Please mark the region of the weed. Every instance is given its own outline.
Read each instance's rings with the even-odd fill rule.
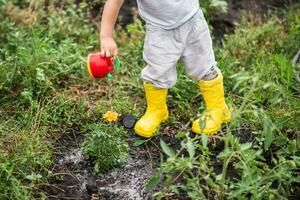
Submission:
[[[93,125],[88,125],[86,128],[90,130],[90,134],[86,137],[82,147],[84,153],[88,155],[93,160],[94,166],[96,173],[104,172],[125,162],[128,157],[128,148],[127,144],[124,140],[127,134],[124,129],[112,124],[95,124]]]

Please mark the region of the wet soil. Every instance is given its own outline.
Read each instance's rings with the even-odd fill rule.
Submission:
[[[48,180],[48,183],[40,188],[46,195],[50,199],[126,199],[136,199],[136,200],[149,198],[151,195],[151,191],[146,191],[145,188],[147,182],[153,175],[155,167],[157,167],[157,161],[154,150],[150,153],[147,146],[141,147],[134,147],[133,144],[134,137],[129,137],[128,142],[130,148],[129,152],[130,156],[126,163],[119,168],[113,169],[105,174],[96,175],[93,168],[93,161],[82,153],[81,146],[85,136],[80,132],[80,128],[76,127],[72,132],[62,136],[57,142],[57,151],[54,157],[54,165],[52,170],[52,174]],[[132,131],[130,129],[128,134],[132,135]]]
[[[180,148],[181,139],[176,138],[175,135],[178,131],[188,131],[187,123],[171,125],[166,125],[162,128],[161,135],[153,138],[145,144],[137,147],[133,145],[134,141],[141,138],[136,136],[131,128],[134,123],[132,116],[128,115],[118,124],[127,126],[131,125],[129,129],[127,128],[129,137],[128,141],[129,147],[129,152],[130,156],[126,163],[119,168],[113,169],[104,174],[95,175],[93,167],[93,160],[82,154],[81,145],[84,139],[84,134],[81,132],[80,127],[75,126],[70,133],[65,134],[61,138],[57,140],[56,149],[52,171],[52,175],[49,177],[48,182],[39,188],[46,195],[48,199],[103,199],[107,200],[116,199],[128,200],[135,199],[153,199],[153,193],[162,187],[162,183],[152,190],[148,191],[146,189],[147,182],[154,174],[156,169],[159,165],[160,155],[161,151],[159,143],[161,137],[174,149]],[[240,142],[250,142],[254,137],[249,127],[246,126],[238,130],[235,130],[233,134],[240,138]],[[223,141],[214,140],[210,140],[208,146],[212,152],[217,154],[223,150],[224,146]],[[227,176],[234,177],[238,177],[238,173],[234,168],[234,164],[228,166]],[[214,167],[217,172],[222,170],[222,163],[216,160]],[[188,199],[182,195],[179,199]]]

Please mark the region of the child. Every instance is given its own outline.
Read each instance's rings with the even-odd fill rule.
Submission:
[[[147,104],[147,109],[144,115],[135,125],[135,130],[138,135],[145,137],[152,137],[162,122],[167,120],[169,115],[166,103],[167,93],[167,89],[175,85],[176,81],[176,63],[182,57],[187,74],[199,82],[199,86],[205,102],[207,110],[192,124],[192,131],[199,134],[214,134],[221,128],[221,124],[230,122],[231,118],[230,112],[224,100],[223,77],[220,71],[217,67],[212,47],[212,42],[208,27],[202,12],[199,7],[199,0],[137,0],[139,13],[142,18],[146,21],[146,35],[145,39],[143,57],[148,65],[142,70],[141,77],[144,82]],[[116,58],[118,53],[116,44],[113,38],[113,31],[119,10],[125,0],[107,0],[102,17],[100,38],[101,42],[101,52],[103,56]],[[200,123],[205,125],[200,126]]]

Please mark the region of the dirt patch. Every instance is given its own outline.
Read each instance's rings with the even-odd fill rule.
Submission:
[[[151,192],[145,190],[145,186],[150,177],[152,177],[157,162],[153,160],[153,156],[148,154],[147,146],[139,147],[132,147],[134,137],[130,137],[128,141],[130,148],[130,157],[124,165],[119,168],[113,169],[105,174],[97,175],[94,172],[92,164],[92,160],[83,154],[81,149],[81,145],[84,139],[84,135],[80,131],[79,127],[73,129],[72,133],[64,135],[57,141],[57,151],[54,156],[54,163],[52,171],[52,174],[48,180],[48,184],[43,186],[40,188],[46,195],[50,199],[126,199],[144,199],[151,196]]]
[[[163,184],[158,184],[158,186],[151,191],[146,190],[147,181],[154,175],[156,169],[159,165],[159,159],[161,151],[159,143],[160,137],[169,144],[174,149],[180,148],[181,139],[176,138],[175,133],[179,131],[188,131],[187,123],[182,123],[186,125],[174,124],[165,124],[162,128],[161,135],[152,139],[145,144],[135,147],[133,144],[135,140],[140,138],[135,135],[133,129],[128,129],[129,138],[128,140],[130,157],[124,165],[119,168],[114,169],[104,174],[96,175],[92,166],[93,161],[82,153],[81,146],[84,140],[84,135],[78,126],[73,127],[71,132],[62,136],[57,142],[52,171],[53,174],[49,177],[48,182],[40,188],[46,195],[48,199],[123,199],[127,200],[134,199],[153,199],[153,194],[161,188]],[[235,131],[235,134],[241,137],[241,141],[248,142],[253,136],[249,136],[250,130],[246,128]],[[210,149],[215,152],[221,152],[225,146],[220,143],[214,144],[215,140],[210,140],[209,145]],[[228,175],[233,176],[238,176],[233,166],[228,166]],[[127,120],[122,120],[123,125],[128,125],[129,118],[132,126],[132,117],[126,116]],[[216,162],[214,167],[218,170],[221,170],[223,164]]]

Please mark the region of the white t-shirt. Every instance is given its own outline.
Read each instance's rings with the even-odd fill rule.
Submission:
[[[171,29],[175,28],[179,26],[191,18],[199,9],[199,0],[137,0],[138,8],[140,16],[148,23],[152,24],[152,25],[160,27],[164,29]]]

